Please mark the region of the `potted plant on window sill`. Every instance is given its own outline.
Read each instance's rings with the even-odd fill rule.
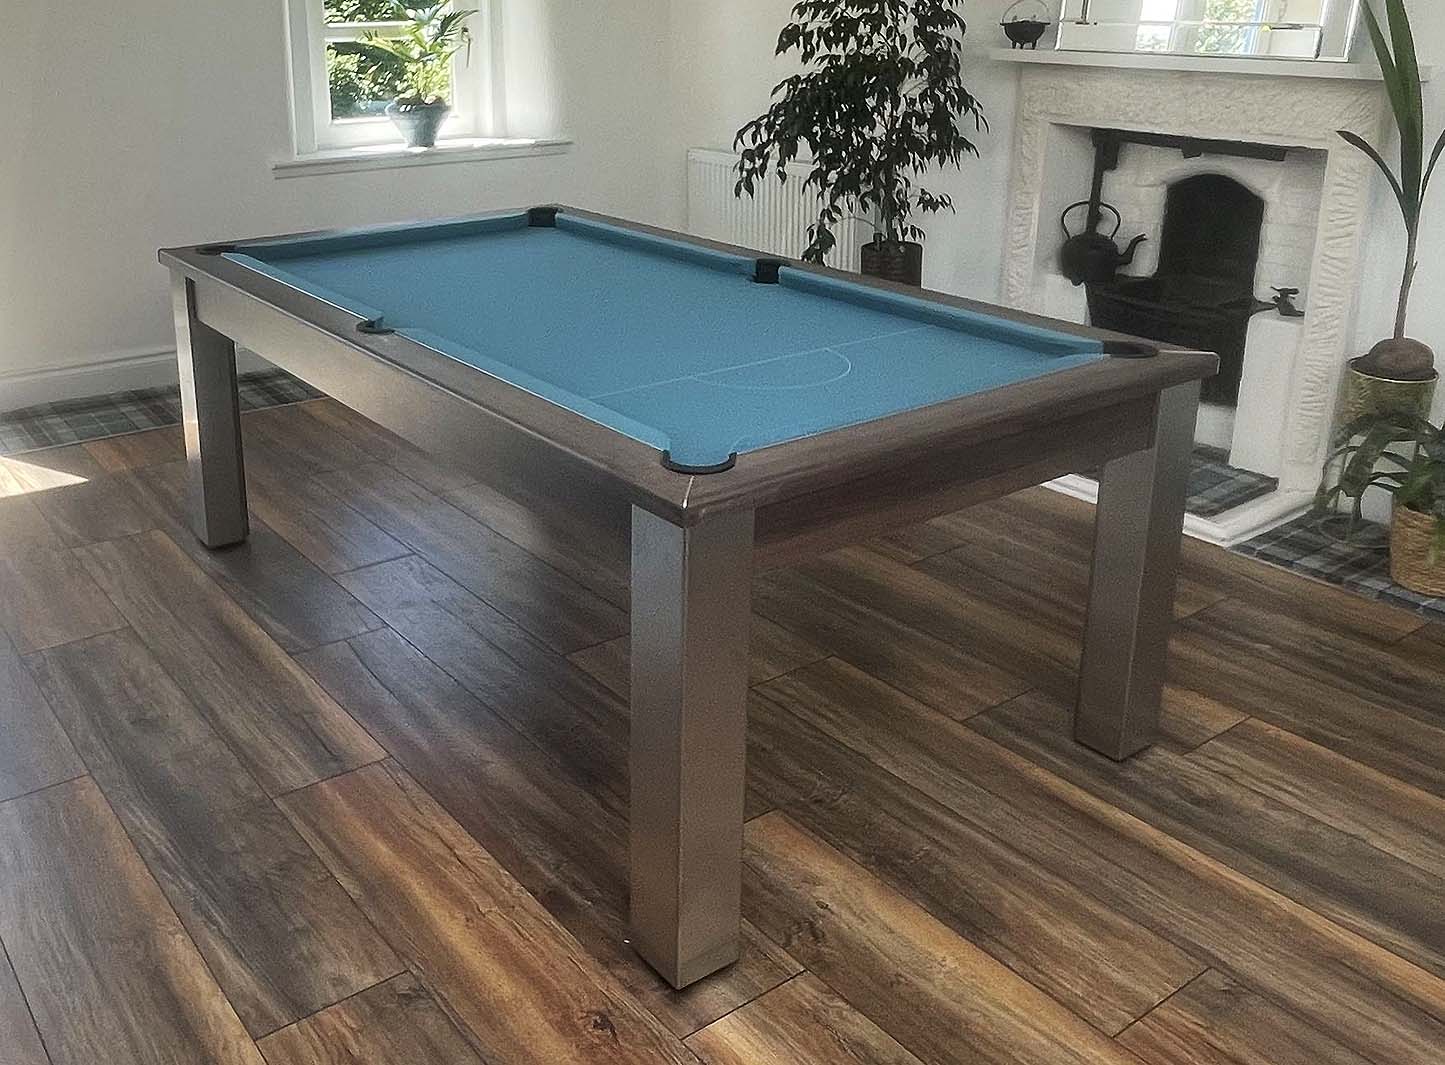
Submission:
[[[1370,488],[1379,488],[1394,497],[1390,536],[1391,574],[1397,584],[1425,596],[1445,596],[1445,426],[1437,426],[1410,412],[1371,413],[1344,426],[1338,433],[1329,466],[1339,462],[1341,471],[1335,482],[1322,487],[1315,506],[1320,513],[1332,511],[1344,500],[1350,500],[1353,520],[1359,521],[1365,496]]]
[[[1407,335],[1408,308],[1418,263],[1420,224],[1426,195],[1445,146],[1443,133],[1427,158],[1421,76],[1410,22],[1403,0],[1385,0],[1389,38],[1368,0],[1362,6],[1363,17],[1380,66],[1399,134],[1400,154],[1398,172],[1384,159],[1383,154],[1357,134],[1342,130],[1338,135],[1370,157],[1385,175],[1402,213],[1407,238],[1406,259],[1398,301],[1394,334],[1348,365],[1340,407],[1340,422],[1349,422],[1372,412],[1395,410],[1428,416],[1438,379],[1432,349]]]
[[[797,53],[804,69],[775,86],[773,106],[738,130],[734,146],[740,151],[736,196],[753,195],[760,182],[773,175],[786,182],[788,163],[809,155],[812,167],[802,185],[820,196],[819,217],[809,226],[803,260],[822,263],[836,244],[836,225],[852,216],[875,221],[875,238],[862,249],[863,273],[921,285],[923,231],[913,220],[915,214],[955,209],[951,196],[931,192],[917,184],[918,175],[932,166],[960,167],[965,154],[977,154],[977,148],[959,126],[967,119],[978,132],[987,128],[980,106],[962,82],[962,37],[966,30],[958,0],[801,0],[779,37],[775,54]]]
[[[401,31],[389,29],[386,36],[374,31],[367,33],[363,39],[364,53],[372,58],[373,65],[399,64],[404,71],[404,82],[409,91],[393,100],[384,111],[400,133],[407,147],[420,149],[434,147],[440,130],[451,110],[449,101],[453,58],[464,48],[470,48],[471,34],[464,21],[475,11],[452,9],[450,0],[413,7],[401,0],[394,0],[392,20],[407,23]]]

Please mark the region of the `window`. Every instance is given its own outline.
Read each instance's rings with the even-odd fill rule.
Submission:
[[[407,9],[416,10],[425,0],[290,0],[290,34],[295,142],[298,155],[340,148],[400,144],[400,137],[383,112],[387,104],[405,91],[400,62],[366,46],[367,37],[400,38],[410,24],[405,19]],[[453,108],[442,131],[442,138],[473,138],[494,136],[488,59],[490,51],[486,13],[487,0],[454,0],[456,8],[472,12],[464,19],[470,42],[460,48],[437,82]]]

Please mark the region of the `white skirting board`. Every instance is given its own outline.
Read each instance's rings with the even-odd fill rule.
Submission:
[[[0,374],[0,414],[41,404],[108,395],[126,391],[176,385],[178,379],[175,350],[162,348],[115,354],[83,364]],[[269,368],[270,364],[253,353],[241,349],[237,359],[238,372],[245,373]]]

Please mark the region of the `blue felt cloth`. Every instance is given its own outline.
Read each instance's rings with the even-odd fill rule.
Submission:
[[[378,317],[407,336],[659,449],[669,449],[675,462],[700,466],[723,462],[731,452],[744,452],[1029,379],[1104,357],[1101,343],[786,268],[775,286],[753,282],[754,260],[561,214],[556,227],[528,227],[524,215],[248,246],[228,257],[369,319]]]

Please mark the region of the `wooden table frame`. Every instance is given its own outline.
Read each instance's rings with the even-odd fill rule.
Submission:
[[[635,948],[673,987],[683,987],[736,960],[739,940],[750,575],[1072,472],[1102,467],[1095,552],[1076,724],[1077,739],[1112,758],[1122,759],[1151,744],[1157,727],[1200,382],[1218,369],[1213,354],[1163,350],[1145,358],[1110,358],[1014,385],[743,454],[729,472],[695,476],[666,470],[657,450],[396,334],[361,333],[361,317],[224,258],[214,244],[161,250],[160,261],[171,270],[194,532],[213,549],[245,540],[248,524],[235,362],[236,345],[246,347],[374,421],[469,472],[561,527],[582,528],[630,567],[632,596],[631,910]],[[926,291],[928,300],[1112,342],[1119,336]],[[561,211],[758,258],[769,256],[563,207]],[[816,267],[800,267],[887,290],[896,286]]]

